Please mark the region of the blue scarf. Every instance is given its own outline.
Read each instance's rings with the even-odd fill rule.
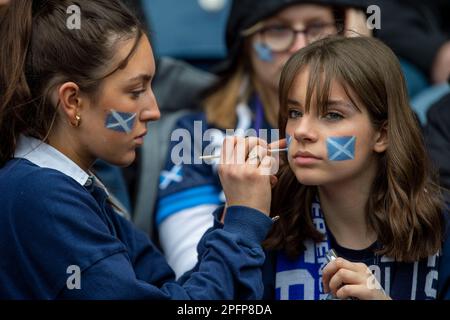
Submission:
[[[330,240],[332,236],[327,229],[323,213],[319,202],[315,201],[312,205],[311,215],[313,223],[317,230],[325,236],[321,242],[314,242],[308,239],[304,243],[305,249],[296,260],[289,259],[283,252],[278,252],[276,266],[275,295],[277,300],[324,300],[329,296],[324,292],[322,282],[322,270],[327,265],[326,253],[331,249]],[[370,260],[364,261],[353,261],[366,263],[388,295],[394,299],[415,300],[435,299],[437,295],[437,289],[439,254],[434,255],[426,259],[412,263],[397,262],[387,256],[378,256],[374,253]]]

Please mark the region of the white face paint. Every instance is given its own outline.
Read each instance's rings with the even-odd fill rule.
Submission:
[[[114,131],[121,132],[129,134],[133,129],[136,121],[137,113],[118,112],[112,109],[111,112],[107,117],[105,123],[106,128]]]

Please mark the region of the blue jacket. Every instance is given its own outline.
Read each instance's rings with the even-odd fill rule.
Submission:
[[[261,267],[265,257],[260,245],[272,224],[271,220],[258,211],[240,207],[229,207],[224,228],[209,233],[202,239],[204,245],[199,253],[201,260],[198,270],[189,277],[177,282],[172,271],[161,254],[144,233],[137,230],[132,224],[117,213],[109,203],[106,190],[94,180],[89,180],[83,185],[79,183],[80,178],[62,173],[59,168],[52,169],[39,166],[25,159],[13,159],[0,169],[0,279],[0,299],[258,299],[262,297]]]

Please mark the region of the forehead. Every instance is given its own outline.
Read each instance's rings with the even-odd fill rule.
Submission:
[[[333,13],[331,7],[321,5],[307,4],[296,4],[298,5],[293,5],[281,11],[277,14],[265,20],[265,21],[269,22],[274,21],[281,21],[279,20],[290,22],[306,22],[313,19],[333,19]]]
[[[124,76],[132,76],[137,74],[135,73],[147,73],[153,75],[155,71],[155,63],[151,46],[149,41],[146,35],[144,34],[139,41],[135,50],[133,54],[131,55],[125,68],[117,71],[116,75],[121,77]],[[119,63],[125,59],[129,54],[133,47],[135,43],[135,38],[130,39],[119,42],[117,51],[114,57],[115,63]]]
[[[291,87],[289,91],[289,97],[291,98],[295,97],[304,100],[308,92],[308,86],[310,79],[311,73],[309,67],[304,67],[299,71],[295,77]],[[343,87],[340,82],[333,78],[330,81],[330,85],[329,96],[338,95],[340,96],[344,94],[345,96],[345,91]],[[321,77],[323,83],[324,76]],[[316,92],[316,87],[312,89]],[[316,94],[313,92],[313,96]],[[316,85],[316,83],[313,84]]]
[[[289,91],[288,97],[288,101],[295,101],[305,108],[310,108],[306,106],[309,94],[310,96],[310,107],[314,109],[317,107],[321,110],[326,109],[331,104],[338,101],[345,103],[340,103],[341,106],[349,106],[361,111],[361,103],[352,89],[347,86],[344,87],[343,83],[335,77],[330,77],[328,94],[328,96],[325,88],[318,87],[318,81],[314,82],[310,92],[308,92],[311,72],[309,68],[305,67],[298,72]],[[325,76],[322,74],[320,84],[323,84]],[[319,104],[323,104],[322,106],[316,106]]]

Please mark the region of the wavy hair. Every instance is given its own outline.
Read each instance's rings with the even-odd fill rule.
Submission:
[[[442,247],[444,225],[442,192],[438,186],[436,176],[430,167],[420,128],[410,107],[404,78],[398,60],[392,51],[380,41],[373,38],[363,37],[350,38],[338,37],[330,37],[314,43],[295,54],[286,65],[281,75],[279,96],[280,104],[279,125],[283,139],[288,117],[287,102],[292,84],[299,73],[306,67],[310,68],[310,73],[305,106],[308,111],[313,94],[321,113],[326,109],[331,81],[336,80],[340,82],[350,99],[355,100],[350,91],[356,95],[368,111],[371,122],[376,130],[386,127],[389,144],[387,151],[380,155],[378,161],[378,173],[371,187],[371,195],[366,206],[367,221],[376,233],[382,246],[378,253],[389,256],[399,261],[416,261],[434,254]],[[284,250],[290,257],[296,257],[304,248],[303,243],[307,238],[318,242],[324,236],[316,230],[312,222],[310,212],[313,198],[317,192],[317,187],[300,185],[284,157],[285,165],[280,169],[278,186],[274,190],[272,206],[272,214],[281,216],[266,241],[264,246],[269,249]]]

